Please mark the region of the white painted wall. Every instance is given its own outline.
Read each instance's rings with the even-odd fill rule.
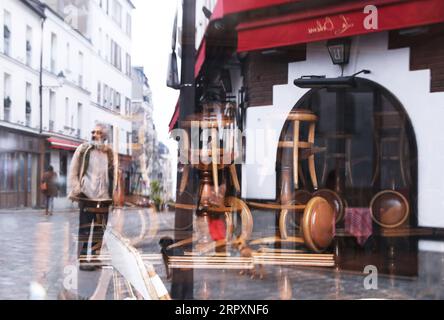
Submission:
[[[11,111],[11,125],[19,128],[25,125],[26,81],[32,85],[31,104],[31,122],[29,130],[36,132],[39,127],[39,75],[38,71],[39,67],[40,45],[40,17],[21,2],[16,0],[1,0],[0,5],[0,90],[0,121],[4,119],[3,99],[4,97],[4,73],[11,75],[11,90],[10,94],[12,102]],[[4,10],[7,10],[11,16],[11,31],[10,54],[9,56],[4,55],[3,38]],[[30,67],[26,65],[26,26],[32,27],[32,59]]]
[[[87,140],[90,136],[90,132],[96,122],[102,122],[120,128],[119,147],[119,153],[127,154],[126,133],[131,131],[131,122],[125,116],[125,97],[131,99],[131,78],[125,74],[125,60],[126,52],[131,52],[131,39],[104,10],[99,7],[96,1],[90,1],[90,15],[94,17],[90,25],[93,37],[91,42],[49,10],[45,10],[49,18],[45,21],[44,38],[44,86],[57,86],[57,73],[63,71],[67,79],[62,87],[53,89],[56,94],[56,113],[52,116],[55,120],[55,133],[76,137],[76,132],[71,129],[81,129],[81,138]],[[119,112],[104,108],[101,104],[97,104],[97,93],[99,80],[101,84],[101,96],[103,101],[104,84],[121,93],[121,108]],[[99,41],[97,37],[100,28],[103,35],[108,34],[122,47],[122,72],[109,63],[109,47]],[[50,73],[51,45],[51,34],[57,35],[56,63],[57,67],[54,73]],[[45,88],[44,93],[44,106],[43,125],[45,130],[49,130],[49,88]],[[69,99],[69,119],[73,118],[73,125],[65,121],[66,114],[65,103],[65,98]],[[77,108],[78,103],[82,103],[82,119],[78,118]],[[121,12],[125,23],[126,13],[131,11],[127,5]],[[83,74],[83,83],[80,87],[79,74]],[[82,68],[80,63],[79,52],[83,53]],[[79,119],[82,126],[78,128]],[[127,4],[127,1],[121,1],[122,4]],[[69,44],[69,60],[67,57]],[[108,60],[106,58],[105,51],[107,52]]]
[[[388,33],[384,32],[363,36],[355,37],[349,65],[345,69],[345,75],[349,75],[364,69],[369,69],[372,73],[368,75],[359,75],[382,85],[398,98],[406,110],[412,122],[416,135],[418,147],[418,174],[419,178],[418,193],[418,203],[419,225],[426,227],[444,227],[444,171],[442,167],[444,160],[444,137],[441,133],[442,123],[444,116],[444,93],[430,93],[430,70],[410,71],[409,66],[410,55],[408,48],[388,50]],[[278,85],[274,87],[274,98],[273,105],[259,108],[249,108],[248,113],[248,129],[262,128],[266,127],[276,133],[267,135],[268,143],[250,144],[252,137],[247,137],[247,148],[246,152],[247,162],[243,167],[246,173],[243,182],[244,196],[248,198],[255,198],[274,199],[276,178],[275,165],[278,140],[286,118],[294,105],[308,90],[299,88],[293,85],[293,80],[304,75],[325,75],[329,77],[335,77],[340,75],[340,68],[333,65],[327,51],[325,42],[307,44],[307,60],[289,64],[289,81],[287,85]],[[267,155],[266,160],[259,163],[248,164],[252,161],[255,152]]]

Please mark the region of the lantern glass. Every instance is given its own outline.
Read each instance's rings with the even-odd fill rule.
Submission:
[[[333,63],[333,64],[338,65],[343,65],[348,64],[350,55],[351,41],[350,39],[340,39],[336,40],[332,40],[327,43],[328,50]]]

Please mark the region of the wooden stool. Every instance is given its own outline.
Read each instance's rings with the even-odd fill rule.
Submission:
[[[186,120],[182,122],[182,127],[187,129],[192,132],[195,129],[198,133],[201,130],[210,130],[211,136],[211,144],[210,149],[203,145],[201,149],[192,149],[190,146],[190,140],[185,141],[185,146],[184,151],[188,153],[189,158],[192,162],[191,164],[185,164],[180,185],[180,194],[185,191],[187,184],[190,170],[192,166],[202,171],[207,171],[211,169],[215,191],[218,193],[219,189],[218,171],[228,167],[236,191],[240,193],[240,183],[237,176],[236,167],[234,163],[234,130],[228,130],[229,134],[228,140],[229,146],[224,149],[220,149],[219,140],[214,138],[219,136],[219,129],[232,129],[235,120],[216,113],[199,113],[189,116]],[[207,162],[201,160],[211,158],[211,165]],[[199,158],[197,163],[193,163],[196,156]],[[226,159],[230,163],[223,163]]]
[[[392,190],[386,190],[375,195],[370,204],[371,215],[374,222],[384,229],[393,229],[401,227],[408,227],[408,221],[410,210],[410,206],[406,197],[399,192]]]
[[[334,237],[335,211],[328,201],[324,198],[318,196],[313,198],[305,205],[297,205],[293,204],[287,205],[265,204],[250,202],[249,205],[261,208],[265,208],[281,210],[279,227],[280,231],[280,237],[270,237],[254,240],[249,244],[254,245],[279,242],[284,243],[295,243],[304,244],[311,250],[317,253],[321,253],[328,249],[332,243]],[[287,231],[287,217],[290,210],[303,212],[299,229],[300,235],[296,237],[288,236]]]
[[[209,216],[216,214],[225,215],[227,227],[227,238],[216,242],[216,246],[224,246],[230,239],[234,231],[232,214],[240,212],[242,221],[242,233],[239,237],[249,238],[252,227],[252,221],[251,214],[248,208],[240,199],[229,197],[215,203],[212,200],[215,194],[219,198],[219,172],[228,169],[236,192],[240,193],[240,183],[238,179],[235,164],[235,119],[228,113],[223,112],[224,104],[215,102],[206,104],[202,113],[197,113],[189,116],[181,123],[181,127],[188,130],[188,138],[192,133],[209,134],[204,139],[203,143],[198,139],[199,146],[192,145],[192,140],[187,138],[184,150],[191,160],[191,164],[185,164],[180,187],[180,194],[186,190],[190,168],[196,168],[200,173],[198,200],[197,206],[176,204],[176,208],[184,208],[197,211],[198,237],[198,242],[202,252],[206,251],[212,242],[208,228]],[[192,239],[187,239],[171,246],[171,248],[193,243]],[[226,136],[224,148],[220,147],[220,135],[223,131]]]
[[[335,169],[337,177],[340,177],[339,169],[340,171],[339,162],[343,163],[345,168],[346,178],[351,186],[353,186],[351,151],[352,142],[353,134],[339,133],[334,132],[334,133],[323,134],[324,144],[326,150],[323,167],[322,182],[325,185],[327,179],[328,169],[329,160],[332,159],[336,160],[336,165]],[[329,152],[329,148],[332,144],[336,145],[340,143],[345,145],[342,151],[342,145],[340,150],[335,150],[335,152]],[[339,180],[343,181],[342,179]]]
[[[293,141],[279,141],[279,148],[291,148],[293,151],[293,174],[295,189],[299,189],[299,172],[300,170],[299,163],[304,157],[308,158],[309,168],[310,174],[314,189],[318,190],[318,183],[316,174],[314,152],[315,131],[318,118],[312,111],[303,109],[299,109],[295,110],[292,110],[287,118],[288,121],[293,123]],[[308,141],[301,141],[301,124],[308,123],[309,127],[308,132]]]
[[[398,163],[401,175],[402,182],[406,187],[411,179],[410,180],[409,169],[406,170],[406,160],[408,160],[408,156],[406,156],[407,141],[406,140],[406,129],[405,124],[406,122],[405,115],[395,111],[386,111],[382,112],[374,112],[374,136],[376,151],[376,164],[372,184],[374,185],[379,177],[381,176],[381,162],[387,162]],[[387,150],[395,150],[395,153],[385,152]]]

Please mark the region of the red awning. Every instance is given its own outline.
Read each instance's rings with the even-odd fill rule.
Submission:
[[[365,29],[364,21],[368,14],[364,13],[364,8],[367,3],[359,2],[345,3],[308,11],[300,12],[274,18],[239,24],[238,29],[238,52],[268,49],[305,43],[383,31],[400,29],[437,23],[444,22],[444,0],[374,0],[371,4],[376,6],[378,14],[378,29]]]
[[[46,140],[51,144],[51,148],[56,149],[67,150],[69,151],[76,150],[79,145],[81,145],[81,143],[64,139],[53,137],[49,138]]]
[[[197,78],[205,61],[206,55],[206,41],[204,37],[197,52],[195,64],[195,78]],[[176,104],[174,113],[169,125],[169,131],[171,132],[179,119],[180,111],[179,100]]]
[[[218,0],[212,15],[211,19],[213,20],[220,19],[228,15],[242,12],[254,10],[261,9],[268,7],[275,6],[283,4],[306,1],[308,0]]]
[[[176,124],[179,118],[180,113],[179,102],[179,100],[176,104],[174,113],[172,118],[169,124],[169,132],[171,132]]]

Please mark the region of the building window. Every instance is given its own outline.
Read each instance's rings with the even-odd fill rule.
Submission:
[[[26,64],[29,66],[33,65],[32,64],[32,28],[28,26],[26,28]]]
[[[57,54],[57,37],[53,32],[51,35],[51,53],[50,60],[51,58],[50,65],[50,71],[55,74],[57,70],[56,71],[57,66],[56,62]]]
[[[117,43],[112,40],[111,41],[111,64],[121,71],[122,71],[122,61],[121,48]]]
[[[11,109],[12,105],[11,94],[11,77],[10,75],[5,73],[4,76],[4,97],[3,112],[4,116],[3,117],[4,121],[11,121]]]
[[[9,12],[5,10],[4,13],[4,25],[3,29],[4,29],[3,33],[4,41],[4,53],[5,55],[9,55],[11,54],[10,50],[11,32],[11,16]]]
[[[66,72],[67,74],[71,72],[70,69],[70,43],[67,43],[66,46]]]
[[[102,91],[101,86],[102,88],[101,82],[98,82],[97,89],[97,102],[100,106],[101,104],[101,89]]]
[[[125,115],[130,116],[131,114],[131,100],[129,98],[125,98]]]
[[[114,97],[114,106],[115,110],[120,112],[121,108],[121,95],[120,93],[116,91]]]
[[[130,155],[131,151],[131,136],[132,136],[131,132],[127,132],[126,135],[126,139],[127,151],[127,155]]]
[[[120,26],[118,27],[122,27],[122,7],[118,0],[114,0],[113,5],[113,12],[112,17],[115,22]]]
[[[102,33],[102,28],[99,28],[99,33],[98,38],[99,36],[98,43],[98,52],[99,56],[102,56],[102,51],[103,41],[102,36],[103,38]]]
[[[110,88],[109,91],[109,100],[108,98],[109,103],[108,108],[112,110],[114,107],[114,103],[115,103],[114,99],[115,95],[114,97],[115,92],[114,89]]]
[[[67,98],[69,97],[65,98],[65,129],[68,129],[69,125],[70,116],[69,103],[69,98]]]
[[[128,54],[126,54],[126,75],[131,76],[131,56]]]
[[[76,134],[77,138],[81,138],[81,131],[83,120],[83,107],[82,103],[78,103],[77,108],[77,130]]]
[[[111,49],[110,48],[109,41],[110,43],[109,38],[108,34],[107,33],[105,40],[105,51],[104,49],[105,55],[105,60],[109,62],[110,61],[109,58],[109,53]]]
[[[126,33],[130,38],[132,35],[132,19],[130,14],[128,12],[126,20]]]
[[[49,131],[55,131],[55,125],[56,107],[55,109],[56,101],[56,96],[55,92],[51,90],[49,96]]]
[[[109,0],[106,0],[106,14],[110,15],[109,14]]]
[[[79,57],[78,55],[79,63],[79,70],[78,85],[81,87],[83,87],[83,67],[84,69],[83,63],[84,59],[83,58],[83,53],[79,51]]]
[[[32,98],[32,86],[30,83],[26,83],[26,97],[25,110],[25,114],[26,126],[30,127],[31,125],[31,120],[32,108],[31,104]]]
[[[103,105],[104,107],[108,107],[108,102],[109,102],[108,98],[108,94],[109,90],[107,85],[104,85],[104,90],[103,99],[104,97]]]

